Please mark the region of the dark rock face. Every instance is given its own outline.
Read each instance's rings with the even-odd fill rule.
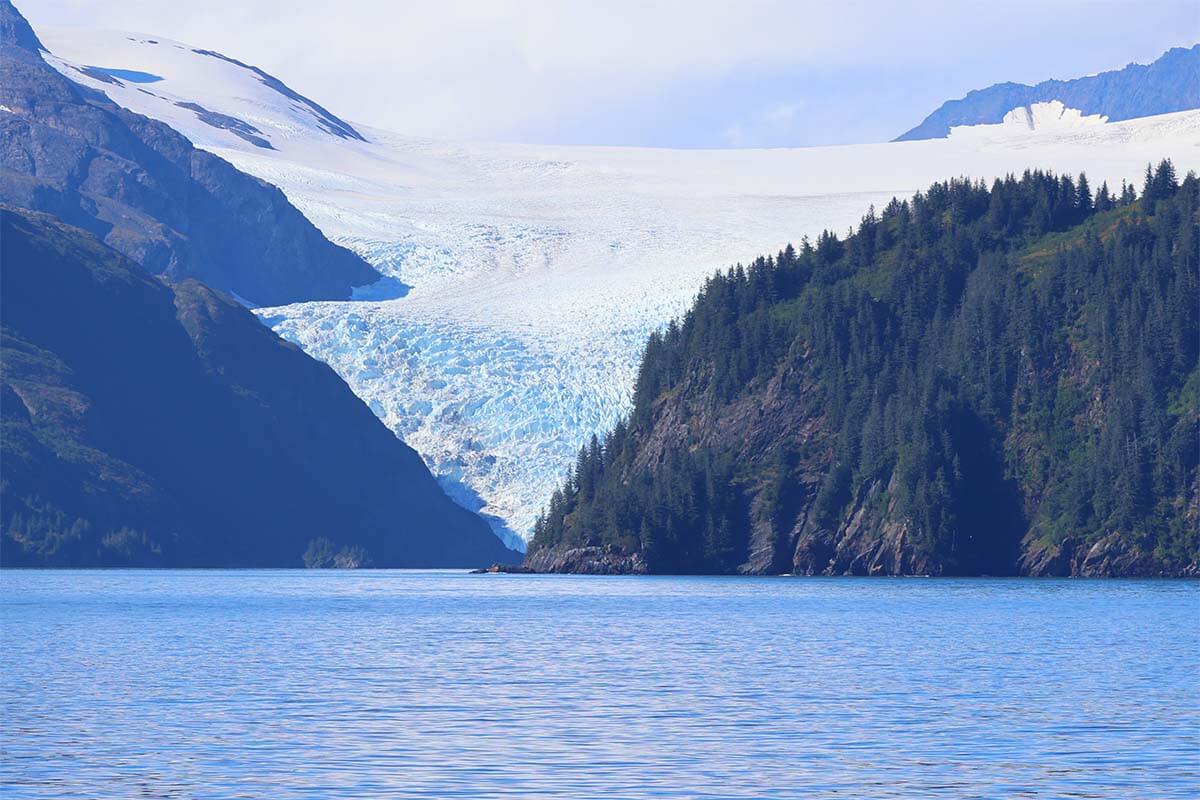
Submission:
[[[1030,542],[1021,559],[1022,574],[1047,577],[1178,577],[1179,571],[1163,563],[1117,534],[1112,534],[1092,543],[1073,538],[1054,544]],[[1194,568],[1183,573],[1194,576],[1196,572]]]
[[[0,0],[0,121],[0,203],[51,214],[88,231],[150,272],[176,281],[191,276],[257,304],[272,305],[315,299],[347,299],[353,287],[374,283],[380,275],[355,254],[328,241],[275,187],[240,172],[223,159],[194,148],[188,140],[166,125],[125,110],[60,75],[42,60],[40,42],[9,0]]]
[[[1033,86],[1014,83],[1003,83],[969,93],[963,98],[946,102],[919,125],[898,137],[896,141],[918,140],[945,137],[953,126],[999,123],[1011,109],[1056,99],[1088,115],[1103,114],[1112,122],[1196,108],[1200,108],[1200,44],[1189,48],[1173,48],[1150,65],[1131,64],[1124,68],[1074,80],[1048,80]]]
[[[566,573],[599,575],[646,574],[648,570],[644,559],[639,553],[627,554],[612,546],[597,546],[572,548],[560,546],[539,550],[530,554],[523,566],[531,572],[540,573]]]
[[[209,110],[198,104],[190,102],[176,102],[175,105],[194,112],[199,120],[212,127],[229,131],[251,144],[264,149],[275,149],[268,140],[261,135],[261,131],[254,126],[240,119]]]
[[[3,210],[0,214],[0,313],[2,340],[0,351],[0,563],[6,566],[464,566],[521,560],[501,544],[482,519],[450,501],[416,453],[393,435],[331,369],[275,335],[240,305],[190,278],[167,285],[86,233],[40,214]]]

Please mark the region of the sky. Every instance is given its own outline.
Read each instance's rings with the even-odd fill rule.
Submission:
[[[1200,3],[1195,0],[920,0],[820,0],[603,0],[195,0],[14,0],[33,25],[107,28],[154,35],[221,52],[262,68],[351,122],[447,140],[672,147],[776,147],[887,141],[916,125],[942,102],[1003,80],[1033,83],[1049,78],[1069,78],[1151,61],[1170,47],[1200,42]]]

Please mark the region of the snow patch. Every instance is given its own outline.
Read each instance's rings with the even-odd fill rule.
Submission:
[[[1048,133],[1087,130],[1108,124],[1108,117],[1099,114],[1086,115],[1080,110],[1066,107],[1061,101],[1054,100],[1017,107],[1007,112],[1000,123],[951,127],[950,136],[964,137],[968,136],[992,138],[1033,133]]]

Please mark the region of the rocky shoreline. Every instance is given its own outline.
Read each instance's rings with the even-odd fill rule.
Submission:
[[[1017,564],[1014,577],[1047,578],[1200,578],[1200,565],[1192,564],[1181,570],[1170,570],[1167,565],[1136,547],[1130,547],[1114,534],[1091,543],[1073,539],[1054,544],[1031,543],[1026,547]],[[544,574],[643,575],[650,574],[644,559],[639,553],[629,554],[614,546],[567,547],[557,546],[530,552],[521,565],[497,564],[474,570],[473,574]],[[798,546],[793,571],[781,573],[764,570],[744,569],[738,574],[762,576],[857,576],[934,577],[940,574],[920,567],[930,565],[909,559],[882,560],[877,556],[887,543],[882,541],[855,557],[833,556],[819,561],[813,559],[812,547]],[[888,564],[908,565],[911,569],[887,569]]]
[[[547,548],[529,553],[521,565],[494,564],[488,567],[472,570],[472,574],[580,574],[603,575],[643,575],[649,572],[644,558],[639,554],[628,554],[613,546],[574,547]]]

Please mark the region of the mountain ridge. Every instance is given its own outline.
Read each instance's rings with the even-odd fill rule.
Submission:
[[[913,141],[947,136],[953,127],[1000,123],[1009,112],[1035,104],[1057,100],[1087,116],[1100,114],[1112,122],[1200,108],[1200,43],[1189,47],[1172,47],[1152,63],[1145,65],[1132,63],[1123,68],[1069,80],[1050,79],[1032,86],[1013,82],[1004,82],[970,92],[962,98],[945,102],[918,125],[897,137],[894,141]]]

